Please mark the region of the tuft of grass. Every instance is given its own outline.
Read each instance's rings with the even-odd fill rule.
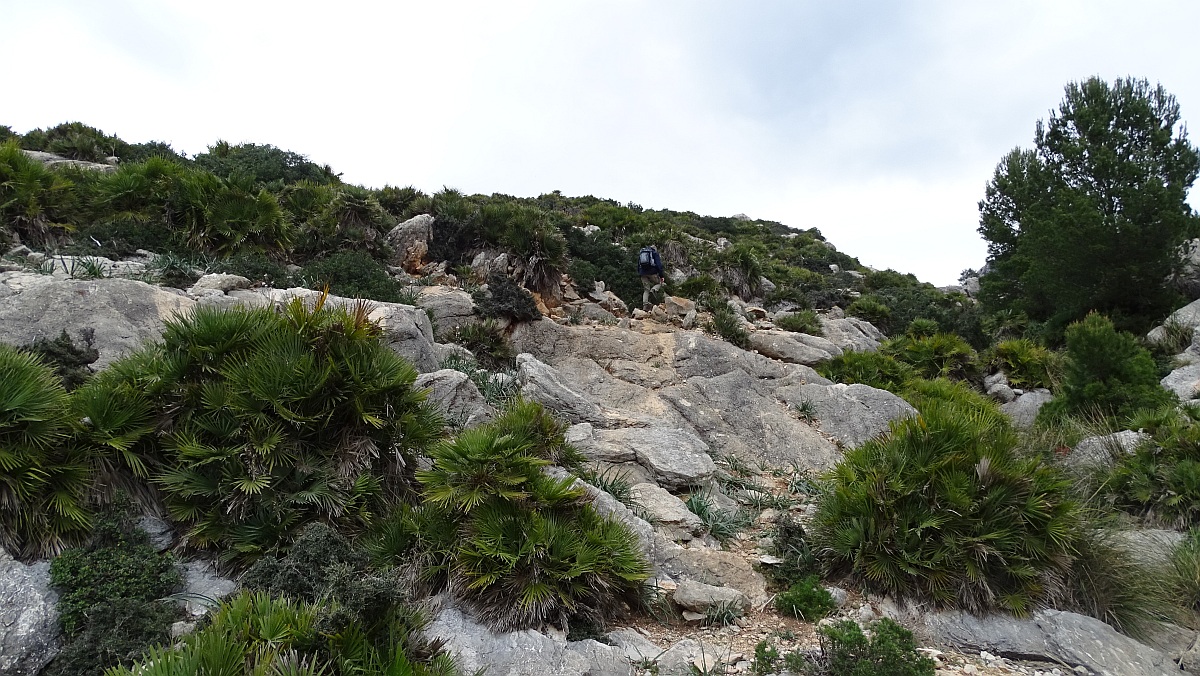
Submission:
[[[723,542],[730,540],[739,532],[748,526],[750,522],[749,516],[739,509],[727,510],[719,509],[712,505],[707,496],[700,492],[695,492],[689,496],[685,503],[689,510],[698,516],[712,536]]]
[[[633,504],[631,492],[632,484],[629,479],[628,474],[616,468],[609,468],[603,471],[592,469],[583,470],[577,473],[578,477],[585,482],[611,495],[620,502],[628,507]]]
[[[741,610],[737,603],[730,601],[720,601],[705,609],[703,625],[721,627],[733,625],[742,614]]]

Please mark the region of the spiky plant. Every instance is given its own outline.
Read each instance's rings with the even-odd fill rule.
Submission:
[[[855,573],[867,587],[901,597],[977,611],[996,608],[1022,614],[1063,596],[1078,533],[1079,510],[1068,494],[1069,482],[1050,466],[1015,455],[1016,435],[1001,413],[990,409],[968,409],[943,400],[926,402],[918,416],[893,423],[890,433],[849,451],[842,462],[832,470],[813,525],[814,535],[825,549],[832,564]]]
[[[1025,388],[1036,387],[1056,389],[1062,377],[1063,361],[1060,355],[1027,339],[1020,338],[1003,341],[996,344],[990,351],[989,365],[1004,372],[1012,386]]]
[[[0,144],[0,226],[11,227],[23,241],[31,245],[40,246],[52,243],[74,222],[78,214],[76,186],[65,174],[53,171],[23,154],[16,139]]]
[[[91,477],[91,469],[86,456],[71,442],[67,394],[53,370],[33,355],[0,344],[0,546],[19,557],[30,558],[57,553],[86,534],[91,519],[84,506]]]
[[[578,450],[564,440],[568,425],[539,403],[515,397],[504,405],[499,416],[491,424],[491,428],[502,434],[511,436],[522,441],[528,445],[528,453],[549,463],[571,469],[578,469],[586,459]]]
[[[967,342],[955,334],[938,333],[931,336],[916,337],[907,335],[889,341],[881,347],[881,351],[913,367],[919,376],[930,379],[943,377],[962,380],[974,375],[977,368],[977,355]]]
[[[487,319],[481,322],[472,322],[459,327],[450,335],[450,340],[470,350],[480,365],[489,369],[497,369],[512,368],[514,352],[506,334],[495,319]]]
[[[913,368],[889,355],[877,352],[862,352],[846,351],[841,355],[818,365],[817,370],[823,376],[838,383],[853,384],[863,384],[895,392],[902,390],[908,382],[916,376]]]

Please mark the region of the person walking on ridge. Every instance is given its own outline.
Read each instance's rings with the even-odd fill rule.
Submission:
[[[656,248],[652,245],[642,248],[639,253],[637,270],[643,284],[643,310],[650,311],[652,307],[651,302],[651,295],[659,291],[665,283],[664,271],[661,259]]]

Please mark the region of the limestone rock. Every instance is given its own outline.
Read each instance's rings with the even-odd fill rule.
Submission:
[[[810,366],[840,355],[843,351],[831,342],[821,338],[780,330],[753,331],[749,336],[749,344],[751,348],[768,357],[785,362]]]
[[[91,161],[69,159],[52,153],[40,151],[22,150],[25,155],[49,168],[55,168],[71,167],[104,173],[116,172],[117,168],[114,164],[90,162]]]
[[[238,289],[248,288],[252,283],[249,279],[238,275],[219,273],[202,275],[188,291],[189,295],[203,295],[208,291],[217,291],[224,293]]]
[[[735,589],[714,586],[690,580],[686,580],[679,583],[677,588],[672,596],[673,601],[681,607],[694,612],[705,613],[708,609],[723,604],[731,605],[744,613],[750,608],[749,598],[743,593]]]
[[[1200,362],[1185,365],[1172,371],[1160,381],[1162,387],[1174,393],[1182,401],[1188,401],[1194,399],[1200,391]]]
[[[538,402],[547,408],[561,415],[571,423],[588,422],[603,424],[604,418],[600,406],[566,384],[554,368],[540,361],[532,355],[524,353],[518,355],[516,359],[518,381],[521,386],[522,395],[529,400]]]
[[[633,629],[617,629],[608,633],[606,637],[610,643],[624,651],[627,659],[636,664],[657,659],[666,651]]]
[[[386,234],[386,239],[395,252],[393,258],[395,263],[411,273],[419,271],[428,251],[428,244],[432,234],[432,228],[434,224],[434,217],[427,214],[421,214],[397,225]]]
[[[1000,406],[1001,411],[1008,415],[1016,427],[1022,429],[1028,429],[1032,427],[1036,419],[1038,412],[1042,406],[1053,399],[1049,390],[1039,388],[1027,391],[1011,402]]]
[[[442,286],[421,287],[421,291],[416,304],[427,311],[436,325],[439,335],[448,336],[456,329],[465,325],[480,320],[475,315],[475,306],[471,295],[464,291]]]
[[[153,515],[144,515],[137,520],[137,528],[146,533],[150,544],[159,552],[163,552],[172,547],[175,540],[175,534],[173,528],[166,522]]]
[[[664,427],[601,430],[595,436],[596,457],[615,462],[634,460],[648,470],[660,485],[680,489],[704,483],[712,477],[717,468],[708,453],[708,445],[695,435],[684,430]]]
[[[201,617],[222,600],[236,592],[238,587],[237,582],[219,575],[207,561],[189,561],[182,564],[184,581],[185,609],[191,617]]]
[[[141,347],[145,342],[160,338],[165,321],[177,313],[187,313],[194,305],[194,301],[175,291],[128,279],[58,280],[47,276],[27,273],[0,273],[0,343],[23,344],[38,338],[54,339],[64,330],[75,337],[82,328],[95,329],[95,346],[100,355],[93,367],[100,369]]]
[[[691,676],[697,672],[704,673],[721,673],[718,664],[724,664],[731,653],[730,647],[703,643],[690,638],[680,641],[663,652],[657,659],[657,673],[661,676]]]
[[[49,586],[49,562],[43,561],[28,565],[15,560],[0,547],[0,673],[9,676],[36,676],[58,653],[61,644],[58,624],[57,595]]]
[[[1152,438],[1149,434],[1127,430],[1105,435],[1088,437],[1080,441],[1075,447],[1063,460],[1065,465],[1077,468],[1087,468],[1112,465],[1114,459],[1126,454],[1133,454],[1139,445]]]
[[[892,421],[916,415],[916,410],[904,400],[893,393],[861,384],[835,384],[831,385],[806,384],[779,388],[774,395],[800,412],[810,408],[813,416],[819,421],[821,429],[841,441],[846,447],[853,448],[886,431]]]
[[[661,528],[666,536],[677,541],[688,541],[704,532],[704,525],[700,518],[690,511],[682,500],[656,485],[647,483],[640,483],[632,486],[630,490],[630,496],[634,503],[641,507],[651,523]]]
[[[875,352],[886,338],[879,330],[867,321],[857,318],[836,318],[832,312],[820,317],[823,336],[844,351]]]
[[[475,673],[484,670],[490,676],[630,676],[635,673],[624,649],[590,640],[567,642],[531,630],[503,633],[492,632],[455,608],[443,608],[424,631],[427,639],[444,641],[446,650],[453,656],[462,673]]]
[[[924,619],[925,629],[935,641],[954,647],[976,651],[983,650],[1000,656],[1024,659],[1030,658],[1059,663],[1071,668],[1081,665],[1093,672],[1110,676],[1178,676],[1180,671],[1167,654],[1122,635],[1106,624],[1093,618],[1068,612],[1047,609],[1033,612],[1028,618],[1021,619],[999,613],[980,617],[961,611],[947,611],[928,614]]]
[[[484,398],[477,387],[465,373],[449,369],[444,369],[419,375],[415,381],[414,386],[420,389],[430,389],[426,399],[437,406],[447,420],[461,422],[462,427],[470,427],[490,421],[495,417],[496,411]]]

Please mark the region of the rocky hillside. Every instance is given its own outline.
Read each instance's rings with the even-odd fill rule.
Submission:
[[[385,197],[329,182],[321,208],[302,209],[299,193],[316,190],[313,177],[253,189],[227,178],[210,189],[288,204],[286,247],[235,238],[189,259],[178,244],[209,245],[222,222],[212,207],[187,226],[170,207],[152,227],[123,229],[114,213],[78,212],[76,229],[55,233],[55,221],[9,221],[14,242],[0,271],[0,340],[6,375],[58,368],[46,392],[79,377],[77,389],[55,395],[64,420],[49,444],[34,441],[51,405],[32,415],[15,375],[1,383],[4,496],[0,588],[0,673],[91,673],[134,662],[150,644],[176,647],[154,659],[183,673],[211,642],[242,646],[258,660],[307,669],[347,646],[306,649],[355,629],[381,662],[363,673],[389,673],[382,661],[438,673],[843,673],[848,664],[874,664],[872,673],[1176,674],[1198,665],[1194,607],[1184,580],[1195,514],[1181,501],[1157,502],[1163,493],[1190,498],[1186,472],[1195,426],[1175,400],[1195,397],[1194,366],[1164,361],[1100,324],[1086,327],[1123,362],[1147,361],[1159,411],[1086,425],[1061,408],[1086,392],[1087,352],[1070,347],[1060,356],[1031,344],[993,345],[967,289],[936,290],[896,273],[866,269],[812,233],[792,233],[780,224],[648,211],[595,198],[407,195],[388,210]],[[158,625],[120,631],[121,645],[101,644],[89,619],[136,602],[144,610],[176,590],[185,605],[154,604]],[[631,260],[638,245],[652,241],[664,252],[672,282],[647,312]],[[134,552],[159,573],[125,589],[104,587],[78,570],[108,570],[110,551]],[[309,612],[311,633],[279,637],[239,633],[239,618]],[[1199,315],[1187,307],[1149,338],[1161,351],[1190,353]],[[228,148],[178,172],[184,183],[239,155]],[[108,503],[132,504],[107,541]],[[334,349],[319,378],[298,365]],[[96,167],[71,167],[61,175],[86,185]],[[129,204],[126,215],[180,204],[173,194],[162,204]],[[138,162],[105,173],[128,178],[154,168]],[[554,591],[534,602],[531,579]],[[555,526],[593,539],[581,545]]]

